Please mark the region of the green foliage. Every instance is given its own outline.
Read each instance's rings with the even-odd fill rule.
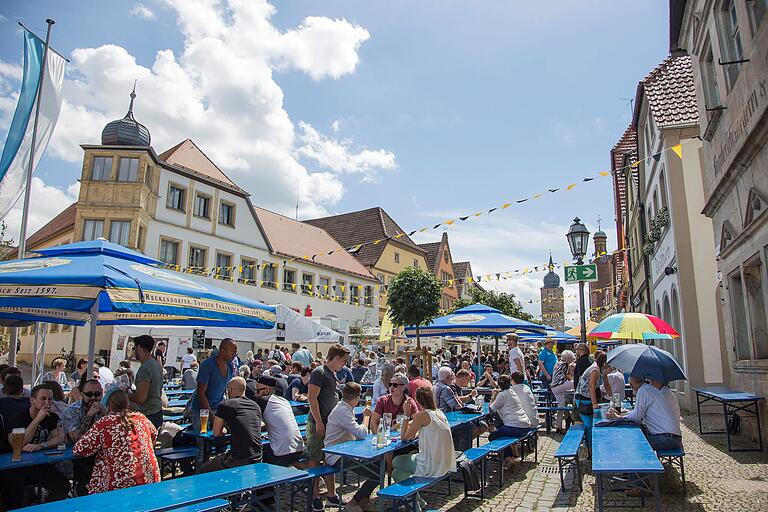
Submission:
[[[526,312],[520,302],[516,299],[514,295],[501,292],[491,291],[487,291],[477,288],[472,288],[470,291],[470,299],[459,299],[454,302],[454,310],[462,308],[477,303],[481,303],[499,310],[504,314],[520,319],[534,322],[533,316]]]
[[[395,326],[423,325],[434,319],[439,314],[442,291],[442,287],[433,274],[419,267],[408,267],[391,280],[388,289],[387,303],[390,309],[390,316]]]

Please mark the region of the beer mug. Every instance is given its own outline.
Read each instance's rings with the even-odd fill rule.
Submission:
[[[204,434],[208,432],[208,428],[209,410],[207,409],[200,409],[200,434]]]
[[[25,428],[14,428],[11,433],[12,457],[12,462],[17,462],[21,461],[22,457],[22,451],[25,434]]]
[[[370,395],[366,395],[366,407],[370,409],[372,404],[372,396]]]

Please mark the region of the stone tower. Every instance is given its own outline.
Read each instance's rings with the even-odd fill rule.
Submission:
[[[600,229],[593,236],[595,252],[592,262],[597,265],[598,280],[594,282],[589,282],[589,303],[590,311],[588,317],[593,321],[598,322],[613,312],[612,310],[614,291],[610,286],[611,282],[611,266],[614,255],[607,253],[607,236],[605,232]]]
[[[549,264],[549,272],[543,277],[544,285],[540,290],[542,319],[543,323],[561,331],[564,330],[565,324],[564,297],[564,289],[560,285],[560,278],[554,271],[555,267],[550,253]]]

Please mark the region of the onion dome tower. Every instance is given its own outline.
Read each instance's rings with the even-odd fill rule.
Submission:
[[[133,113],[134,101],[136,97],[136,83],[130,95],[131,100],[128,111],[123,118],[108,123],[104,128],[101,135],[101,144],[113,146],[134,146],[145,147],[150,146],[151,138],[149,130],[142,124],[135,120]]]

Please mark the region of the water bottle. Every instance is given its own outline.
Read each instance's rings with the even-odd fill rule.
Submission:
[[[377,448],[383,448],[384,446],[384,422],[380,420],[377,433]]]

